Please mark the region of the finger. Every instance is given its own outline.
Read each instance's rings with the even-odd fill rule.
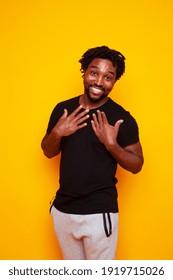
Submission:
[[[108,124],[108,121],[105,113],[103,111],[101,112],[102,116],[103,124]]]
[[[94,131],[96,134],[96,128],[94,120],[91,120],[91,124]]]
[[[84,124],[78,125],[76,130],[78,130],[87,126],[87,123],[82,123]]]
[[[114,128],[115,126],[118,130],[120,126],[124,121],[125,120],[120,119],[122,120],[119,120],[116,122]]]
[[[79,106],[68,116],[72,117],[76,116],[78,113],[82,108],[81,104],[80,106]]]
[[[68,113],[67,109],[64,109],[64,111],[61,117],[62,118],[66,118],[68,114]]]
[[[96,128],[97,129],[99,125],[96,114],[91,115],[93,116],[93,120]]]
[[[97,111],[98,119],[98,123],[101,125],[103,125],[102,115],[100,111],[98,109]]]
[[[84,115],[86,116],[79,118],[81,119],[75,120],[75,124],[79,125],[80,124],[82,123],[90,117],[90,115]]]
[[[77,121],[87,114],[89,111],[87,108],[86,110],[85,110],[82,112],[78,114],[77,115],[76,117],[75,115],[74,121],[76,122]],[[88,118],[89,115],[88,114],[86,118]]]

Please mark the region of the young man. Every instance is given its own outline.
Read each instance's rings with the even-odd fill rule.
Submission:
[[[51,213],[54,223],[55,231],[65,259],[92,259],[96,260],[101,259],[114,259],[116,250],[116,245],[118,233],[118,208],[116,184],[117,180],[115,176],[118,164],[125,169],[133,173],[137,173],[141,170],[143,163],[143,158],[141,145],[139,141],[138,128],[136,121],[127,111],[108,97],[115,83],[123,74],[125,70],[125,59],[122,54],[105,46],[101,46],[87,50],[79,61],[81,64],[81,71],[83,74],[84,94],[78,96],[69,100],[57,104],[52,113],[48,125],[47,132],[42,141],[42,148],[45,154],[49,159],[61,153],[60,172],[60,186],[57,192],[51,208]]]

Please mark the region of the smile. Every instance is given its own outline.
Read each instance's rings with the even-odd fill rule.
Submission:
[[[103,93],[103,89],[98,88],[93,86],[91,86],[90,89],[91,89],[93,93],[98,94]]]

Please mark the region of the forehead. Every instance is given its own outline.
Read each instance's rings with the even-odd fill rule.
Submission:
[[[108,73],[116,74],[116,69],[111,61],[107,59],[97,58],[96,58],[92,60],[88,67],[88,69],[94,68],[99,70],[100,71],[105,73],[110,72]]]

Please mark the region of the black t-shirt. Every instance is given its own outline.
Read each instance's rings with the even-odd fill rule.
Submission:
[[[107,102],[98,108],[89,110],[90,117],[87,121],[87,126],[81,129],[69,136],[62,138],[61,143],[60,181],[59,179],[60,186],[53,203],[56,208],[62,212],[74,214],[89,214],[111,212],[118,212],[117,193],[116,186],[117,180],[115,176],[117,168],[117,162],[98,139],[95,134],[91,126],[92,114],[99,110],[104,111],[107,117],[109,124],[114,125],[119,119],[123,119],[124,121],[120,126],[117,140],[120,146],[123,147],[139,142],[138,129],[136,121],[130,114],[119,105],[109,98]],[[79,105],[79,96],[57,104],[51,115],[47,131],[48,135],[63,113],[66,108],[69,114],[72,113]]]

